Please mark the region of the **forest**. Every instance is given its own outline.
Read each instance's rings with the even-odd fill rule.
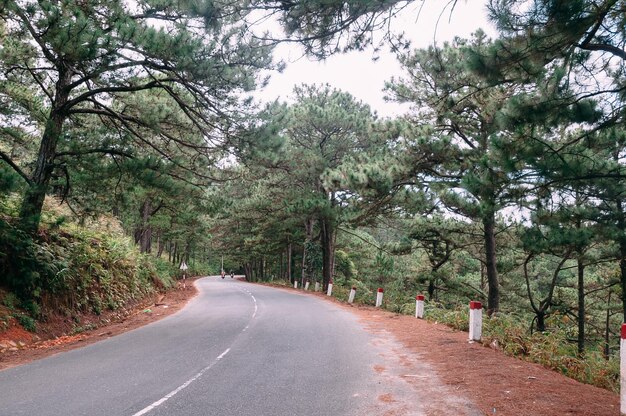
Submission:
[[[373,303],[376,289],[384,286],[387,309],[411,314],[416,293],[425,293],[431,318],[463,328],[469,299],[486,304],[488,340],[499,349],[537,361],[583,381],[614,389],[620,372],[617,354],[620,324],[626,319],[626,136],[624,128],[626,2],[617,0],[488,0],[489,17],[499,32],[494,39],[478,29],[472,36],[417,50],[390,29],[393,16],[412,2],[392,0],[201,0],[115,0],[0,0],[0,294],[21,305],[20,320],[33,325],[51,310],[115,308],[143,294],[171,286],[183,259],[197,276],[232,270],[252,281],[333,283],[340,298],[354,285],[359,303]],[[272,58],[273,47],[291,41],[318,59],[354,50],[392,48],[403,72],[389,78],[382,96],[411,108],[404,116],[384,117],[352,95],[330,85],[300,85],[293,90],[293,102],[258,103],[250,94],[264,85],[268,71],[277,78],[283,63]],[[265,32],[259,21],[276,20],[281,33]],[[449,2],[446,13],[454,13],[455,1]]]

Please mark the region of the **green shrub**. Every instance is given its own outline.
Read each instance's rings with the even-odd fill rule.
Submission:
[[[41,313],[41,308],[39,304],[34,301],[36,300],[30,299],[21,302],[20,306],[29,313],[31,317],[37,319],[40,317]]]
[[[3,200],[5,205],[0,206],[0,226],[0,286],[6,287],[13,295],[5,296],[3,302],[13,309],[20,307],[31,320],[40,318],[43,311],[75,315],[79,312],[100,314],[106,308],[114,310],[159,291],[174,287],[176,268],[167,262],[139,253],[132,241],[118,230],[87,228],[68,222],[53,212],[47,212],[39,234],[34,238],[25,234],[12,224],[11,216],[15,214],[12,203]],[[29,328],[34,327],[27,318],[20,317]]]
[[[31,317],[25,314],[21,313],[17,313],[13,315],[17,320],[22,327],[28,331],[33,332],[37,331],[36,330],[36,320]]]
[[[461,307],[453,309],[448,309],[444,308],[439,304],[432,302],[425,302],[424,315],[426,320],[442,323],[460,331],[469,331],[469,312],[467,308]]]
[[[10,293],[6,293],[2,301],[2,304],[11,310],[14,310],[19,301],[15,295],[15,294],[8,292]]]

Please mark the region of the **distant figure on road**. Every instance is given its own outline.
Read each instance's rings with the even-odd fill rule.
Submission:
[[[234,278],[234,273],[231,269],[230,276],[232,278]]]
[[[225,275],[225,273],[223,269],[221,272],[221,278],[224,279]]]

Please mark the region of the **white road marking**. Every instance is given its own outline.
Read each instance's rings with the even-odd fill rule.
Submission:
[[[199,378],[207,371],[220,361],[223,357],[227,355],[231,348],[228,348],[217,357],[211,364],[204,368],[190,379],[180,386],[159,400],[153,403],[145,408],[134,414],[131,416],[139,416],[144,415],[148,413],[159,406],[178,393],[187,387],[193,382]]]
[[[256,299],[251,293],[246,290],[243,290],[250,295],[254,302],[254,311],[252,316],[251,319],[255,319],[258,309],[258,307]],[[248,324],[243,330],[242,332],[245,332],[250,326],[250,324]]]
[[[136,413],[131,416],[141,416],[146,414],[153,410],[187,387],[203,375],[207,371],[211,368],[225,356],[230,352],[230,347],[223,352],[210,364],[180,386],[162,398]],[[238,288],[249,295],[252,299],[254,303],[254,311],[251,319],[255,319],[257,314],[258,308],[257,300],[248,289]],[[244,332],[251,326],[249,324],[241,331]]]
[[[254,295],[248,289],[244,288],[239,288],[238,286],[238,289],[247,294],[251,297],[254,303],[254,311],[252,315],[252,319],[255,319],[258,311],[258,304],[256,299]],[[243,330],[248,329],[249,325],[247,327]]]

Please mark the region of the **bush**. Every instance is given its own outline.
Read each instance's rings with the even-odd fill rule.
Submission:
[[[106,308],[113,310],[150,295],[157,291],[167,289],[175,285],[174,275],[176,270],[168,263],[140,253],[129,238],[119,230],[109,228],[88,228],[61,221],[54,212],[45,212],[46,218],[36,239],[27,235],[11,224],[11,220],[0,212],[0,285],[9,289],[15,295],[6,297],[3,302],[10,303],[10,308],[21,307],[25,313],[17,317],[28,328],[34,328],[34,319],[45,318],[43,311],[74,315],[78,312],[100,314]],[[3,206],[0,211],[8,212],[7,206]]]
[[[19,313],[17,313],[13,315],[24,329],[31,332],[35,332],[36,330],[36,321],[31,317],[25,314]]]
[[[599,351],[588,351],[584,357],[578,357],[576,345],[568,341],[568,335],[565,329],[556,327],[550,332],[536,332],[531,335],[524,321],[520,318],[513,315],[499,314],[483,321],[483,343],[489,345],[497,347],[507,354],[540,364],[547,368],[554,370],[579,381],[617,392],[619,388],[619,362],[617,357],[610,357],[607,361]]]

